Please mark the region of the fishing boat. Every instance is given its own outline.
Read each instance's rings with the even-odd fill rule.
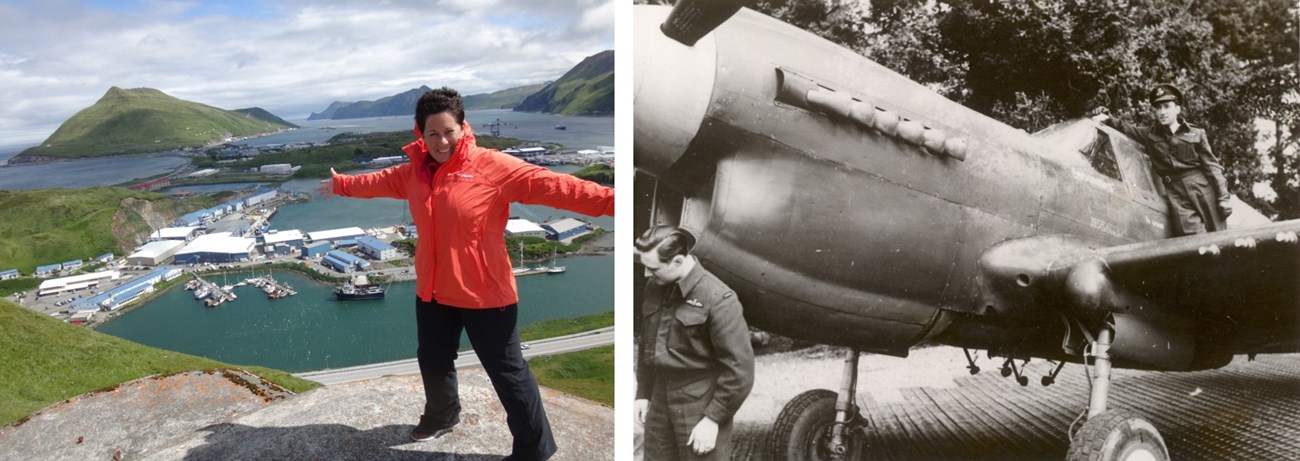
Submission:
[[[195,299],[201,300],[209,296],[211,293],[210,289],[205,285],[198,288],[195,293]]]
[[[384,298],[385,292],[384,288],[376,284],[371,284],[365,275],[361,274],[355,276],[345,284],[335,287],[334,292],[337,299],[342,301],[357,300],[380,299]]]
[[[556,130],[567,130],[567,126],[565,125],[557,125],[553,128]]]

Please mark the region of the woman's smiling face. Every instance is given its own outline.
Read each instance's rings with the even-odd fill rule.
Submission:
[[[462,125],[456,121],[455,115],[449,110],[430,115],[426,118],[422,135],[425,144],[434,160],[440,163],[446,163],[455,149],[463,135]]]

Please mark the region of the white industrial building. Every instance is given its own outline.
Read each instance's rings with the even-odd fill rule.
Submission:
[[[200,177],[209,176],[217,173],[219,171],[216,169],[207,168],[193,172],[188,175],[190,177]]]
[[[157,230],[149,236],[149,241],[168,240],[187,241],[193,238],[194,234],[198,231],[198,227],[170,227]]]
[[[310,232],[306,234],[306,238],[311,242],[321,242],[325,241],[334,242],[341,240],[349,240],[357,237],[366,236],[365,231],[358,227],[345,228]]]
[[[185,241],[173,240],[162,240],[149,243],[139,248],[133,253],[127,256],[126,260],[128,265],[155,266],[164,263],[182,249],[185,245]]]
[[[252,207],[264,202],[271,200],[277,197],[277,190],[271,190],[253,195],[243,200],[244,205],[247,207]]]
[[[84,289],[97,287],[102,282],[106,280],[110,281],[115,280],[121,277],[121,272],[117,271],[102,271],[89,274],[84,274],[75,276],[52,279],[44,281],[38,286],[38,296],[45,296]]]
[[[548,232],[537,224],[531,221],[524,219],[508,219],[506,227],[506,236],[511,237],[533,237],[546,238]]]
[[[251,257],[256,241],[250,238],[234,237],[230,232],[220,232],[201,236],[195,239],[174,255],[174,264],[183,264],[222,263],[247,260]]]
[[[261,166],[259,171],[263,173],[285,175],[292,174],[296,169],[290,164],[284,163],[286,164],[270,164]]]

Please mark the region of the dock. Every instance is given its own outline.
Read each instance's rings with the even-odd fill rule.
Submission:
[[[247,280],[247,282],[259,288],[267,295],[269,299],[277,299],[298,294],[291,286],[286,283],[276,281],[270,274],[260,277],[255,277]]]
[[[238,297],[231,291],[230,287],[223,287],[200,277],[196,274],[191,274],[194,278],[185,285],[185,289],[195,291],[195,296],[196,300],[200,300],[208,307],[216,307],[228,301],[234,300]]]

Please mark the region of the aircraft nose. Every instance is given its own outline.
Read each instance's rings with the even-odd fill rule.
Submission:
[[[690,47],[667,36],[660,27],[669,16],[670,8],[662,6],[637,6],[634,12],[634,148],[636,169],[661,178],[681,157],[698,132],[706,116],[712,99],[717,70],[717,49],[713,34],[705,35]]]

